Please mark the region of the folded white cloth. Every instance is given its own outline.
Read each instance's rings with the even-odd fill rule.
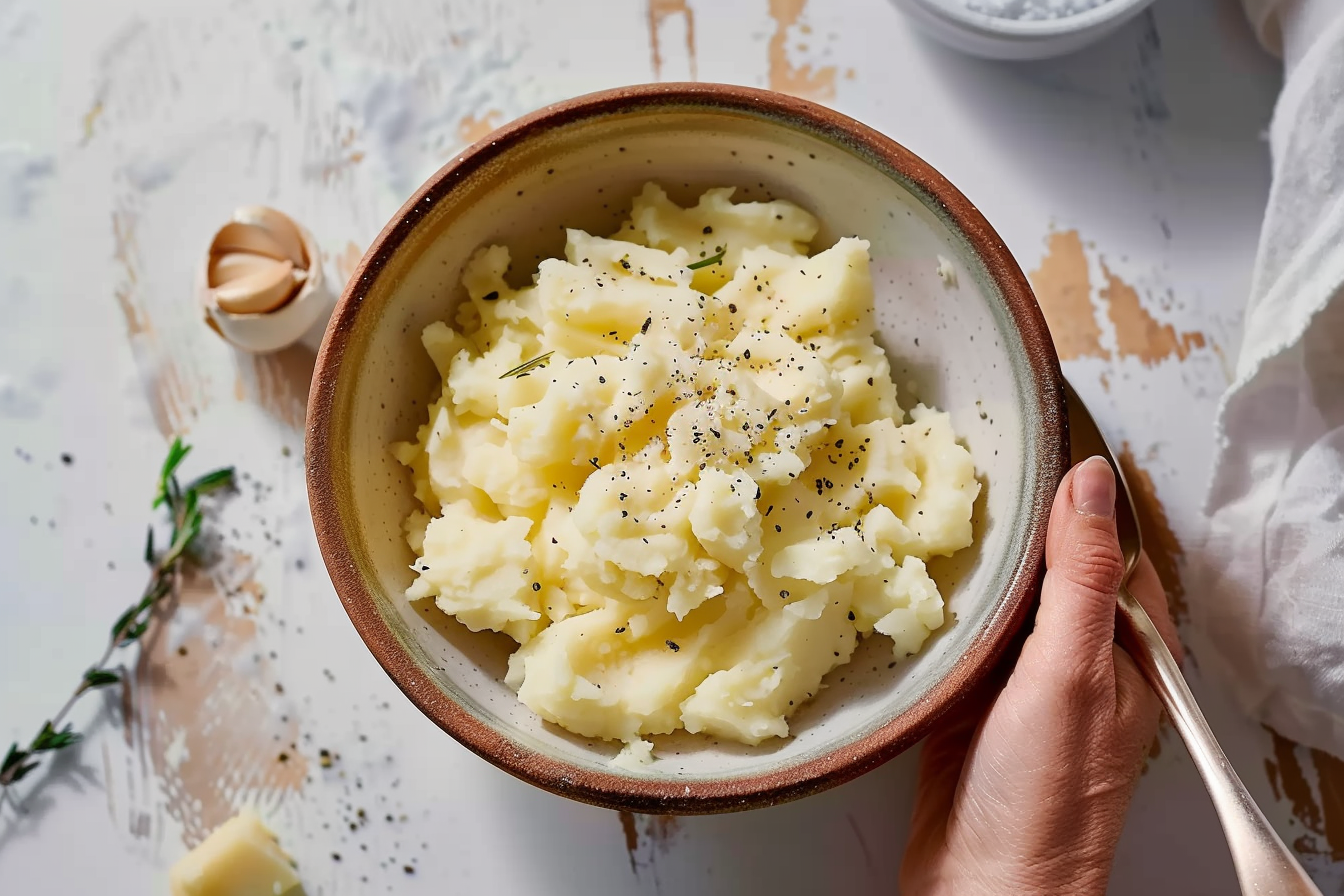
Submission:
[[[1284,56],[1287,79],[1270,127],[1274,179],[1262,233],[1235,380],[1220,405],[1213,474],[1206,505],[1209,533],[1198,555],[1191,601],[1198,659],[1221,667],[1245,709],[1289,738],[1339,754],[1344,752],[1344,3],[1339,0],[1243,0],[1265,45]]]

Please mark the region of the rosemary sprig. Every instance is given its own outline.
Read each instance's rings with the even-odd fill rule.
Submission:
[[[521,375],[546,364],[555,351],[548,351],[521,364],[500,375],[499,379],[507,378]]]
[[[40,765],[40,754],[57,751],[78,744],[82,738],[69,723],[62,725],[65,717],[80,697],[92,690],[121,682],[122,673],[107,666],[116,649],[135,643],[148,629],[154,608],[161,599],[171,593],[190,550],[202,527],[201,497],[233,483],[233,467],[221,468],[191,481],[183,488],[176,476],[178,468],[191,449],[178,438],[171,445],[160,472],[153,507],[167,506],[170,516],[170,540],[167,549],[156,551],[153,525],[148,528],[144,557],[151,569],[149,581],[139,600],[120,615],[112,628],[108,644],[101,658],[84,672],[75,690],[56,714],[44,724],[26,748],[13,742],[0,765],[0,795],[7,795],[7,788],[21,780]]]
[[[692,270],[697,270],[712,265],[721,263],[725,256],[726,250],[726,246],[719,247],[717,253],[701,260],[687,265],[687,269]]]

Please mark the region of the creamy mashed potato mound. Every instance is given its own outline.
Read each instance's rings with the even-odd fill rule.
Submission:
[[[406,596],[431,601],[472,630],[504,631],[521,645],[510,659],[507,682],[536,714],[579,735],[626,742],[618,763],[629,766],[650,760],[644,736],[684,729],[751,744],[789,735],[789,714],[819,691],[826,673],[848,661],[860,636],[890,637],[897,660],[914,654],[944,621],[944,603],[925,561],[970,545],[972,506],[980,488],[969,452],[957,442],[947,415],[920,405],[902,410],[888,360],[876,341],[867,241],[848,237],[809,257],[817,220],[785,201],[731,203],[732,188],[712,189],[684,210],[652,183],[634,200],[631,218],[611,239],[569,230],[564,258],[542,261],[531,285],[516,290],[506,282],[510,251],[497,245],[481,249],[466,264],[456,325],[432,323],[422,337],[444,383],[415,441],[393,446],[398,459],[412,470],[420,510],[405,522],[417,575]]]

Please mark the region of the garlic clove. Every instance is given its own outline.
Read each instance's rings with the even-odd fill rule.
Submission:
[[[231,222],[220,229],[210,247],[211,256],[232,253],[248,253],[265,256],[280,261],[292,261],[279,241],[264,228],[257,225],[235,221]]]
[[[209,258],[208,285],[212,287],[218,287],[230,282],[280,266],[282,262],[270,257],[249,252],[229,252]]]
[[[296,271],[292,262],[284,260],[249,275],[227,282],[213,290],[214,300],[220,309],[231,314],[257,314],[269,312],[283,305],[306,277],[306,272]]]
[[[282,213],[259,205],[237,208],[230,221],[216,233],[197,269],[197,297],[203,308],[207,324],[228,343],[250,353],[270,353],[301,341],[315,350],[334,305],[334,298],[325,286],[320,251],[311,233]]]
[[[284,254],[280,257],[293,261],[296,268],[302,269],[308,267],[308,260],[304,249],[302,236],[293,220],[288,216],[276,210],[263,206],[246,206],[236,210],[234,216],[236,222],[258,226],[264,230],[278,245]]]

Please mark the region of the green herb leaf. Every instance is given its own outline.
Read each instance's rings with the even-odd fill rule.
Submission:
[[[693,263],[686,266],[689,270],[697,270],[712,265],[722,263],[726,252],[726,245],[714,255]]]
[[[502,374],[499,379],[507,378],[520,375],[542,366],[546,364],[550,358],[554,353],[554,351],[549,351],[541,355],[533,358]]]
[[[191,447],[184,444],[179,436],[175,438],[171,445],[160,474],[161,480],[166,480],[173,477],[181,463],[191,451]]]
[[[121,677],[119,673],[104,669],[90,668],[85,672],[83,683],[83,689],[91,689],[115,684],[121,682]]]
[[[171,590],[167,579],[155,583],[154,587],[143,596],[141,600],[127,615],[121,635],[121,643],[125,644],[136,640],[144,634],[149,625],[154,604]]]
[[[22,763],[27,757],[28,753],[19,749],[18,743],[12,743],[2,763],[0,763],[0,775],[7,773],[15,766]]]
[[[203,525],[203,518],[199,510],[196,510],[188,520],[187,523],[188,536],[186,540],[187,546],[189,548],[199,535]]]
[[[0,774],[0,784],[5,786],[20,781],[30,772],[39,766],[39,762],[34,760],[30,762],[21,763],[14,768],[9,772],[4,774]]]
[[[123,631],[134,617],[138,611],[138,606],[133,606],[120,615],[111,630],[113,639],[118,639],[123,635]]]
[[[152,525],[147,527],[147,535],[144,553],[144,559],[146,563],[152,565],[154,561],[154,530]]]
[[[180,437],[176,437],[170,447],[160,472],[158,488],[153,507],[158,507],[171,497],[170,486],[175,485],[173,481],[175,472],[191,449],[183,444]]]
[[[20,780],[38,765],[37,761],[27,762],[32,753],[20,749],[17,743],[11,745],[2,764],[0,762],[0,787],[7,786]]]
[[[235,471],[233,467],[226,467],[211,472],[199,477],[191,482],[187,487],[188,493],[206,494],[212,491],[232,485]]]
[[[82,735],[75,733],[69,724],[59,731],[55,730],[49,720],[29,747],[33,753],[58,750],[76,744],[82,739]]]

